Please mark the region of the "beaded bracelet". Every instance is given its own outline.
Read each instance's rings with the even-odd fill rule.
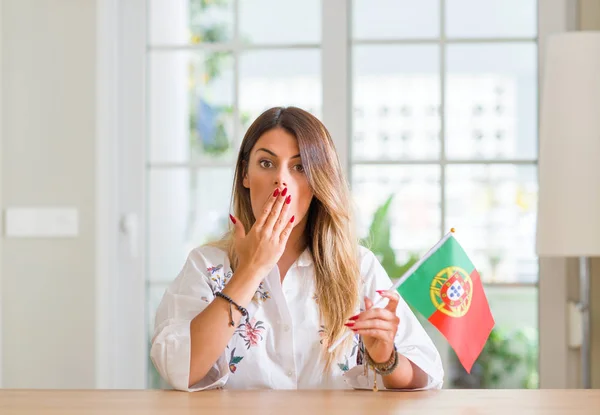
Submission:
[[[374,362],[366,350],[366,358],[369,365],[379,374],[383,376],[391,374],[396,368],[398,364],[398,354],[395,346],[394,349],[387,362],[379,363]]]
[[[243,307],[239,305],[234,301],[227,295],[219,291],[215,293],[216,296],[224,299],[229,302],[229,314],[230,320],[229,325],[233,327],[235,324],[233,319],[232,306],[232,305],[235,306],[238,311],[244,316],[248,319],[248,314],[247,310]]]
[[[365,372],[365,377],[369,378],[368,377],[368,369],[370,365],[373,370],[373,390],[374,392],[378,391],[377,382],[377,373],[383,376],[391,374],[396,368],[398,364],[398,354],[395,344],[394,349],[390,357],[387,362],[381,363],[375,363],[370,356],[367,350],[365,350],[366,361],[364,366]]]

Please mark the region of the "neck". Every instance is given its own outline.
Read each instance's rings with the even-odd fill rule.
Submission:
[[[288,256],[299,255],[303,252],[307,244],[305,232],[306,224],[306,216],[298,225],[293,228],[289,238],[288,239],[284,253],[284,256]]]
[[[297,260],[307,246],[305,231],[306,225],[306,217],[304,220],[294,227],[287,242],[285,250],[278,262],[278,265],[282,281],[291,265]]]

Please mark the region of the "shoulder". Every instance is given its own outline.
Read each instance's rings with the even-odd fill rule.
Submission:
[[[373,295],[372,293],[377,289],[388,289],[392,282],[386,271],[377,257],[371,250],[363,246],[359,246],[360,270],[361,281],[366,291],[370,293],[369,295]]]
[[[374,253],[369,249],[359,244],[359,250],[358,248],[359,256],[359,262],[361,274],[367,273],[375,267],[380,266],[380,262]]]
[[[231,276],[231,271],[227,253],[223,250],[216,247],[203,245],[195,248],[190,251],[182,268],[170,287],[171,291],[180,292],[197,290],[198,284],[207,284],[212,287],[215,284],[224,284],[227,278]]]
[[[200,273],[206,275],[211,275],[220,270],[227,271],[230,269],[230,265],[227,252],[220,248],[208,245],[204,245],[194,248],[189,253],[184,268],[184,274],[195,274]]]
[[[228,263],[228,256],[226,252],[221,248],[209,245],[202,245],[191,250],[188,256],[189,259],[198,261],[199,260],[209,263],[219,262],[223,263],[226,259]]]

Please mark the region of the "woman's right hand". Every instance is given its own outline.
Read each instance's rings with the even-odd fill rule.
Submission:
[[[280,192],[277,187],[264,204],[261,215],[255,222],[250,231],[246,234],[243,224],[230,214],[231,219],[234,224],[234,247],[239,260],[238,269],[245,269],[254,273],[262,279],[276,265],[284,251],[288,239],[293,228],[294,216],[288,219],[288,212],[292,195],[287,195],[287,188]]]

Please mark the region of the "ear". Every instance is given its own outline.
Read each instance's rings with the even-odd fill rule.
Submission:
[[[243,161],[243,179],[242,183],[244,187],[248,189],[249,188],[248,171],[247,166],[247,162],[245,161]]]

